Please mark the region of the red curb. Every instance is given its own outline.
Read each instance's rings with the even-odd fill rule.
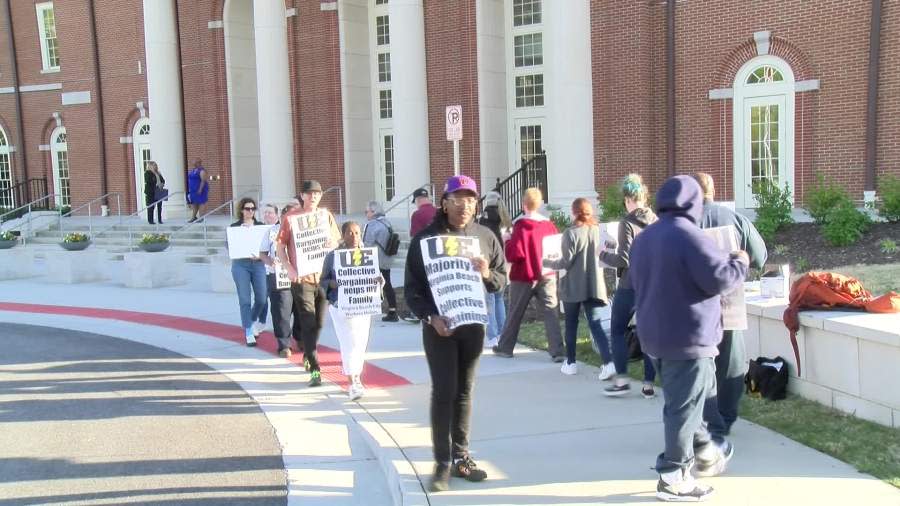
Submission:
[[[178,316],[113,309],[63,306],[19,303],[0,302],[0,310],[44,314],[67,315],[121,321],[167,328],[205,335],[241,344],[244,343],[243,330],[237,326]],[[345,390],[348,386],[348,382],[342,371],[340,352],[330,347],[318,345],[318,355],[323,378],[338,385]],[[362,375],[365,385],[370,388],[385,388],[409,385],[410,381],[385,369],[366,363]],[[277,346],[273,333],[266,331],[259,338],[257,348],[268,352],[273,355],[277,355]],[[302,366],[302,353],[296,353],[288,360],[298,366]]]

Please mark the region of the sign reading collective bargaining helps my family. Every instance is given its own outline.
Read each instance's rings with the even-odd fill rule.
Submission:
[[[741,283],[734,290],[721,296],[722,310],[722,322],[723,330],[746,330],[748,326],[743,283]],[[738,250],[737,232],[733,225],[703,229],[706,234],[714,240],[719,248],[728,253]]]
[[[327,211],[321,209],[315,212],[296,215],[290,217],[294,244],[297,270],[300,277],[321,272],[325,257],[329,251],[327,244],[330,238],[330,224],[328,218]]]
[[[340,249],[334,251],[334,267],[338,289],[337,305],[348,317],[381,314],[381,286],[377,252],[375,248]]]
[[[424,266],[434,300],[440,315],[449,319],[449,328],[454,329],[465,324],[487,324],[487,316],[484,285],[481,275],[472,264],[470,259],[480,255],[480,243],[476,237],[458,236],[435,236],[422,239],[420,243]]]

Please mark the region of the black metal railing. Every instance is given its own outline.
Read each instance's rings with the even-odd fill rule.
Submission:
[[[502,181],[498,178],[496,186],[491,190],[498,192],[511,217],[514,218],[522,214],[521,203],[526,189],[535,187],[541,190],[544,202],[548,202],[548,191],[547,158],[546,151],[528,160],[524,160],[520,168]],[[481,196],[478,212],[482,212],[484,196]]]
[[[13,209],[26,203],[34,201],[48,194],[47,178],[33,178],[17,184],[8,188],[0,189],[0,209]],[[46,199],[34,205],[32,210],[48,210],[54,203],[49,199]]]

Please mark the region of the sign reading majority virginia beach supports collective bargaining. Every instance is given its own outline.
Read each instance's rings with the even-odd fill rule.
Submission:
[[[328,218],[327,211],[321,209],[315,212],[296,215],[290,217],[296,256],[296,265],[298,277],[321,272],[325,257],[329,251],[327,244],[330,238],[330,224]]]
[[[434,300],[440,315],[449,319],[449,328],[454,329],[465,324],[487,324],[487,315],[485,299],[485,291],[481,274],[473,267],[470,258],[480,256],[480,243],[476,237],[456,236],[436,236],[423,239],[420,242],[424,266]]]
[[[334,250],[334,267],[338,289],[337,306],[348,316],[357,316],[381,314],[381,293],[380,272],[378,262],[378,254],[375,248]]]

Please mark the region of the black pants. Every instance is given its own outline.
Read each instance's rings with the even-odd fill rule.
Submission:
[[[730,433],[730,428],[737,419],[740,400],[744,391],[744,376],[748,369],[748,363],[743,335],[738,332],[727,330],[723,332],[723,338],[718,346],[719,354],[715,359],[717,387],[717,394],[715,409],[707,409],[704,413],[704,420],[708,423],[713,439],[720,442]]]
[[[396,294],[391,282],[390,269],[379,269],[385,281],[383,288],[383,296],[388,305],[389,310],[395,310],[397,306],[396,301]]]
[[[291,289],[295,314],[295,323],[299,323],[299,329],[304,349],[304,358],[309,361],[311,371],[318,371],[320,368],[317,357],[317,345],[321,329],[323,325],[328,303],[324,292],[319,286],[305,283],[293,283]]]
[[[430,412],[434,459],[437,463],[445,463],[468,453],[472,397],[475,379],[475,372],[484,344],[484,327],[480,325],[467,325],[460,327],[449,337],[439,336],[431,325],[423,324],[423,342],[432,381],[431,406]]]
[[[276,276],[273,272],[267,275],[267,281],[270,311],[272,317],[273,331],[276,338],[279,351],[290,347],[291,326],[293,306],[293,296],[290,290],[276,290]]]
[[[153,216],[154,214],[154,209],[155,207],[157,218],[157,222],[161,224],[163,223],[162,218],[162,212],[163,202],[159,202],[154,205],[147,208],[148,216],[148,224],[155,224]]]

